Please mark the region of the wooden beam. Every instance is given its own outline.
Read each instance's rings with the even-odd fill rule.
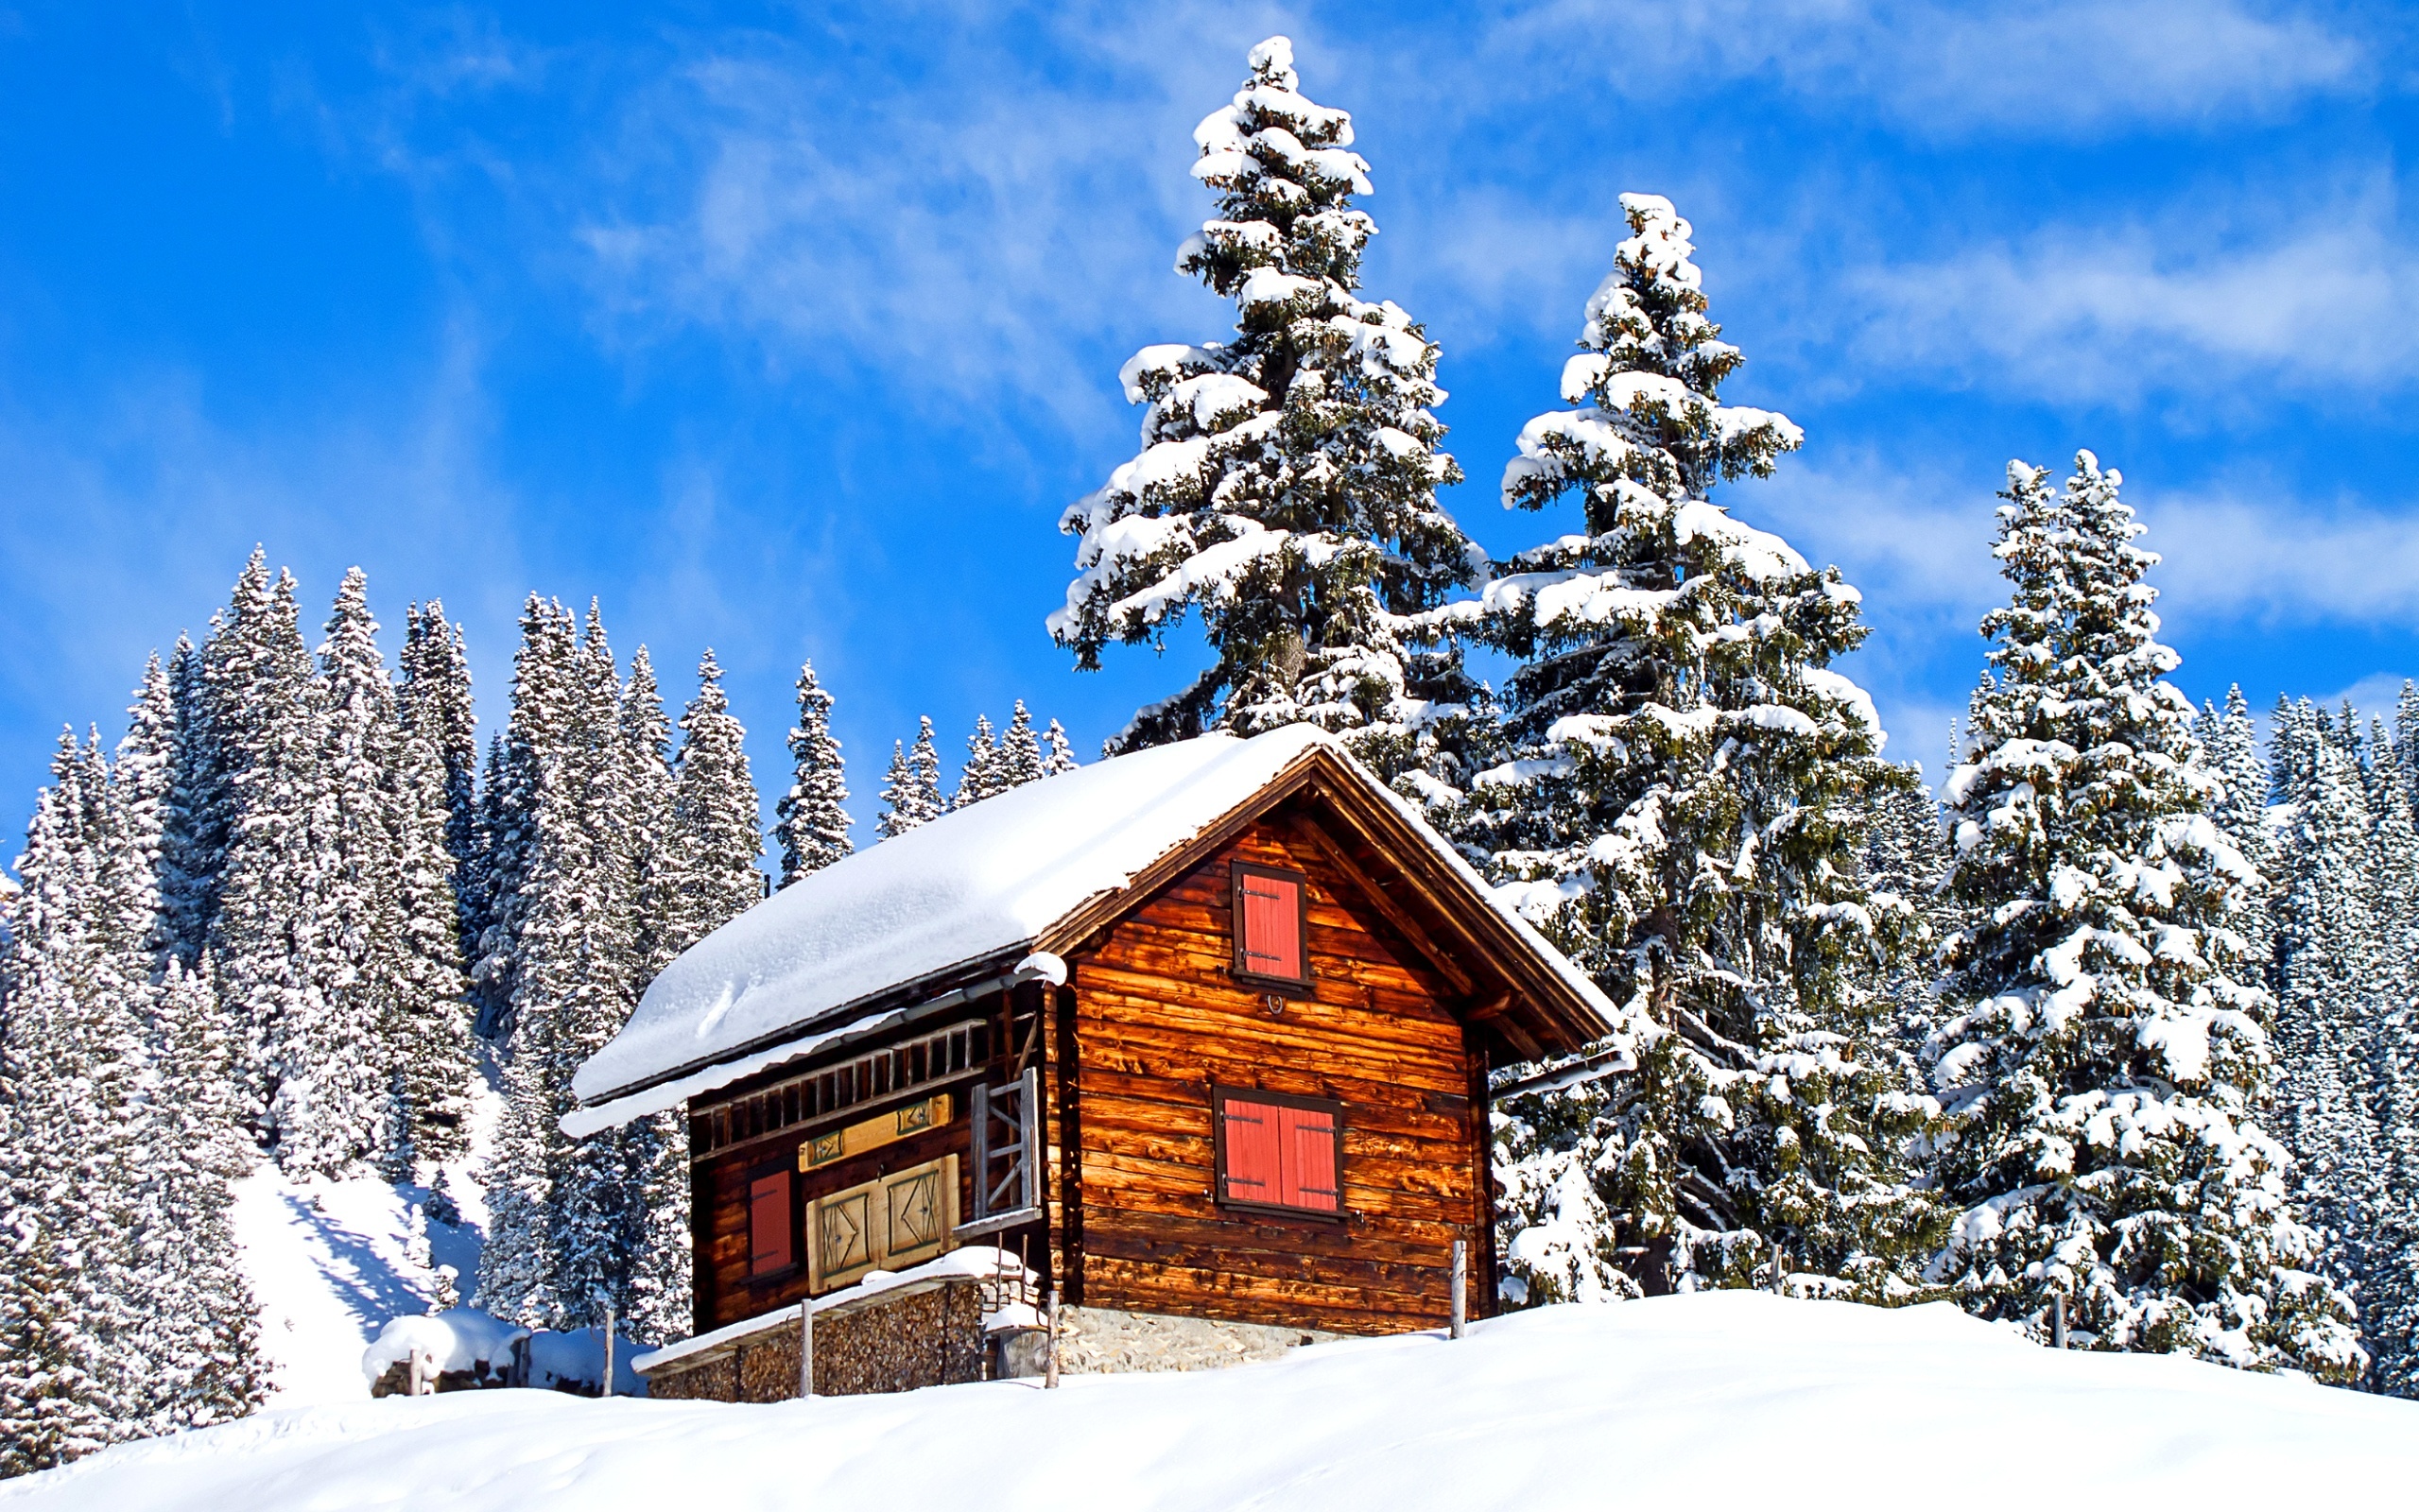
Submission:
[[[1476,988],[1474,980],[1448,953],[1437,945],[1423,927],[1311,817],[1298,812],[1288,816],[1290,826],[1319,850],[1361,891],[1387,922],[1425,956],[1459,992],[1466,996]]]

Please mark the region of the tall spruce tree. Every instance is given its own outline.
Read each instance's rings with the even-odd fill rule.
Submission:
[[[2362,1293],[2393,1246],[2387,1132],[2378,1115],[2395,973],[2378,886],[2376,818],[2356,737],[2306,699],[2278,712],[2273,741],[2276,814],[2272,974],[2278,996],[2276,1022],[2280,1131],[2296,1160],[2299,1191],[2311,1221],[2326,1237],[2324,1270]]]
[[[258,1143],[298,1169],[315,1170],[355,1154],[340,1132],[366,1115],[356,1081],[371,1059],[357,1025],[328,1001],[327,987],[337,974],[337,942],[328,928],[330,792],[325,765],[324,702],[312,657],[301,635],[294,580],[285,572],[272,580],[257,549],[238,581],[226,616],[204,650],[204,679],[223,777],[212,826],[226,835],[209,938],[225,1007],[241,1034],[237,1071]]]
[[[2378,1210],[2359,1300],[2377,1388],[2395,1395],[2419,1398],[2419,834],[2399,741],[2376,729],[2371,740],[2375,824],[2369,863],[2374,879],[2373,916],[2378,929],[2383,973],[2368,1066],[2369,1105],[2376,1128]]]
[[[138,1029],[121,963],[112,956],[105,878],[106,774],[100,755],[64,732],[52,768],[54,783],[40,794],[18,867],[24,888],[14,909],[0,1024],[0,1224],[5,1224],[6,1263],[0,1265],[0,1475],[24,1474],[66,1462],[123,1436],[144,1405],[127,1348],[139,1325],[127,1269],[133,1224],[132,1072],[138,1062]]]
[[[320,802],[311,818],[312,838],[322,868],[314,926],[325,951],[315,1018],[295,1022],[282,1087],[290,1094],[281,1120],[281,1161],[289,1171],[338,1175],[365,1155],[384,1153],[398,1178],[410,1175],[410,1125],[398,1082],[411,1053],[404,1004],[412,964],[402,892],[403,841],[407,820],[395,782],[403,747],[401,729],[361,571],[354,567],[342,579],[320,649]]]
[[[1747,1284],[1767,1274],[1776,1253],[1864,1297],[1902,1296],[1936,1225],[1905,1154],[1934,1110],[1869,983],[1912,919],[1904,900],[1869,894],[1860,859],[1875,795],[1907,779],[1879,756],[1885,735],[1864,693],[1826,665],[1863,639],[1856,591],[1706,498],[1722,480],[1768,473],[1801,435],[1783,416],[1719,404],[1718,389],[1742,360],[1708,318],[1686,224],[1660,196],[1623,196],[1631,234],[1593,299],[1562,392],[1583,407],[1532,419],[1503,478],[1506,505],[1535,509],[1576,494],[1585,528],[1507,562],[1478,599],[1432,617],[1520,660],[1506,690],[1506,760],[1478,775],[1462,815],[1465,841],[1488,860],[1510,898],[1624,1005],[1624,1040],[1602,1057],[1614,1074],[1508,1104],[1500,1160],[1509,1190],[1502,1221],[1512,1270],[1532,1300]]]
[[[670,744],[671,729],[646,645],[635,649],[620,700],[619,726],[631,802],[631,848],[639,882],[637,941],[642,979],[649,981],[695,937],[687,916],[690,851],[678,831],[675,814],[676,785]]]
[[[999,741],[987,716],[978,713],[975,728],[968,740],[966,759],[962,765],[959,784],[949,804],[952,809],[964,808],[1005,790],[1008,784],[1001,770],[1003,753]]]
[[[1938,1160],[1943,1188],[1963,1211],[1936,1268],[1974,1311],[2047,1332],[2051,1298],[2063,1297],[2076,1339],[2090,1348],[2187,1353],[2253,1367],[2293,1367],[2341,1382],[2363,1368],[2350,1301],[2311,1270],[2319,1246],[2289,1203],[2289,1156],[2259,1124],[2270,1098],[2267,994],[2238,977],[2245,944],[2233,926],[2254,871],[2210,816],[2222,784],[2198,763],[2188,701],[2163,679],[2179,659],[2159,642],[2139,524],[2118,496],[2119,475],[2083,452],[2063,494],[2040,469],[2011,463],[1996,550],[2013,601],[1983,620],[1993,675],[1973,700],[1969,751],[1944,785],[1956,843],[1950,888],[1972,920],[1948,946],[1947,1020],[1932,1041],[1932,1070],[1951,1116]]]
[[[1071,743],[1058,720],[1052,719],[1042,738],[1045,757],[1043,776],[1054,776],[1077,769],[1080,765],[1074,755]]]
[[[164,803],[159,880],[164,916],[171,947],[189,971],[198,963],[215,922],[226,841],[227,804],[224,758],[213,709],[204,653],[181,634],[166,668],[174,731],[168,790]],[[214,634],[224,623],[214,616]]]
[[[472,977],[480,1031],[499,1042],[510,1041],[520,967],[518,941],[527,906],[523,895],[535,850],[543,774],[564,754],[572,698],[576,638],[573,617],[558,602],[543,601],[533,593],[524,605],[508,727],[499,744],[492,747],[484,791],[484,846],[480,869],[483,924]]]
[[[460,939],[457,950],[466,961],[475,954],[484,921],[478,911],[484,892],[476,873],[482,854],[477,783],[480,755],[466,644],[461,627],[448,624],[441,601],[434,598],[407,609],[406,637],[400,659],[402,678],[397,693],[399,715],[406,732],[427,747],[439,763],[446,852],[451,862],[450,885],[458,901]]]
[[[852,853],[851,820],[843,806],[848,798],[840,742],[831,732],[832,696],[821,689],[810,661],[803,665],[796,688],[800,719],[786,739],[793,765],[793,783],[778,803],[776,832],[783,853],[778,885],[785,886]]]
[[[764,896],[764,877],[756,866],[764,849],[758,825],[759,800],[744,748],[744,729],[730,711],[717,664],[709,649],[700,661],[698,693],[679,721],[683,738],[678,760],[673,828],[687,867],[682,915],[684,936],[676,948],[683,950],[750,908]]]
[[[1223,728],[1247,735],[1305,719],[1354,737],[1384,760],[1428,713],[1401,620],[1474,579],[1479,555],[1436,501],[1436,489],[1460,479],[1436,420],[1438,349],[1402,308],[1359,297],[1360,257],[1376,226],[1352,200],[1372,191],[1347,112],[1316,105],[1298,92],[1290,42],[1275,36],[1252,48],[1244,88],[1199,126],[1193,175],[1218,195],[1218,214],[1179,252],[1177,269],[1235,303],[1235,337],[1216,344],[1146,346],[1119,374],[1130,403],[1147,404],[1139,454],[1064,514],[1062,530],[1080,536],[1076,577],[1048,627],[1086,670],[1109,644],[1160,644],[1171,624],[1197,610],[1216,660],[1189,687],[1142,711],[1113,745],[1130,750]]]
[[[1013,703],[1011,720],[998,739],[999,758],[996,770],[1001,790],[1036,781],[1048,774],[1046,760],[1029,713],[1022,698]]]
[[[149,1022],[133,1141],[144,1156],[135,1194],[145,1278],[138,1311],[147,1400],[139,1427],[146,1435],[177,1432],[245,1416],[263,1403],[269,1371],[258,1346],[259,1306],[242,1266],[233,1224],[233,1183],[250,1171],[253,1152],[241,1128],[232,1074],[234,1058],[206,960],[191,974],[172,955],[158,986]]]
[[[947,809],[941,792],[940,771],[931,719],[923,716],[920,721],[920,734],[911,752],[894,742],[894,756],[881,795],[885,807],[877,822],[877,833],[884,838],[893,837],[940,816]]]

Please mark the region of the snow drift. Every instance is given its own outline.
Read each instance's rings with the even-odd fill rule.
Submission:
[[[859,1507],[945,1504],[974,1491],[991,1508],[1485,1507],[1818,1504],[1845,1498],[2029,1507],[2073,1497],[2150,1505],[2355,1504],[2406,1488],[2419,1469],[2419,1405],[2172,1358],[2049,1352],[1942,1305],[1893,1312],[1735,1292],[1539,1311],[1480,1324],[1460,1344],[1428,1333],[1307,1347],[1278,1362],[1205,1374],[1073,1377],[1056,1393],[1018,1381],[763,1406],[578,1398],[532,1391],[481,1392],[281,1412],[169,1440],[127,1446],[0,1489],[0,1504],[45,1509],[243,1507],[250,1512],[469,1505],[588,1511],[700,1504]]]

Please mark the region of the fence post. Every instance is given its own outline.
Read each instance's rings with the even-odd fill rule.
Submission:
[[[1463,1337],[1467,1317],[1468,1247],[1465,1239],[1457,1238],[1452,1241],[1450,1280],[1450,1315],[1449,1337],[1457,1340]]]
[[[604,1335],[603,1349],[603,1369],[600,1398],[609,1398],[614,1394],[615,1338],[615,1319],[614,1309],[609,1300],[603,1304]]]
[[[1045,1386],[1053,1389],[1058,1388],[1060,1382],[1060,1297],[1058,1289],[1054,1285],[1047,1294],[1047,1353]]]
[[[2061,1350],[2067,1349],[2067,1330],[2065,1311],[2065,1299],[2063,1293],[2055,1293],[2051,1299],[2051,1348]]]
[[[814,1396],[814,1346],[811,1298],[802,1298],[800,1305],[800,1364],[799,1395],[802,1399]]]

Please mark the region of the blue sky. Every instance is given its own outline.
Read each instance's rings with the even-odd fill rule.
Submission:
[[[1725,489],[1721,501],[1859,584],[1876,632],[1851,668],[1875,692],[1898,754],[1936,762],[1980,658],[1973,624],[1998,595],[1987,549],[1993,491],[2012,455],[2059,468],[2085,445],[2128,474],[2187,692],[2372,696],[2419,669],[2419,522],[2413,512],[2419,275],[2405,186],[2414,123],[2412,27],[2393,8],[2272,8],[2227,0],[2015,6],[1797,0],[1462,7],[1204,5],[550,8],[63,5],[0,11],[0,798],[12,850],[61,722],[116,728],[146,652],[204,624],[256,541],[300,576],[314,618],[358,562],[394,644],[406,601],[437,594],[468,628],[487,728],[502,721],[516,608],[528,590],[602,606],[618,648],[648,643],[677,700],[703,646],[723,662],[768,799],[780,789],[795,666],[810,653],[838,707],[863,825],[891,744],[929,713],[948,747],[1020,696],[1091,748],[1193,665],[1136,650],[1080,676],[1041,628],[1070,572],[1056,517],[1134,448],[1116,368],[1140,344],[1218,337],[1229,310],[1168,268],[1209,199],[1187,177],[1193,124],[1233,92],[1260,36],[1292,35],[1307,94],[1352,112],[1376,186],[1367,290],[1406,305],[1443,344],[1450,444],[1471,478],[1448,502],[1482,543],[1509,552],[1569,524],[1500,509],[1494,486],[1523,419],[1549,406],[1585,298],[1611,262],[1622,190],[1664,192],[1692,219],[1714,313],[1750,359],[1726,397],[1786,411],[1809,436],[1777,479]]]

